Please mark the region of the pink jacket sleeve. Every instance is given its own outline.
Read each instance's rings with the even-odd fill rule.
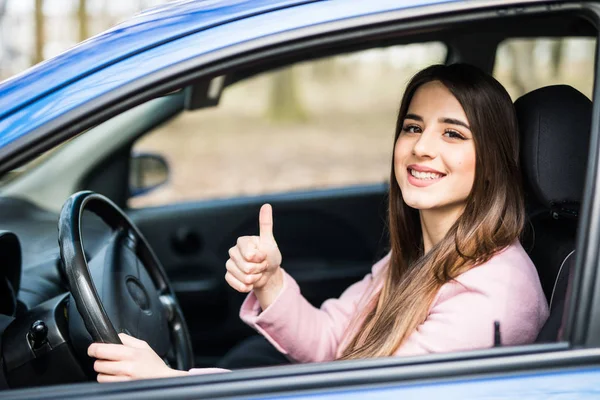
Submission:
[[[260,333],[282,353],[297,362],[310,362],[329,361],[335,359],[339,347],[348,326],[357,311],[359,303],[375,288],[374,278],[387,263],[389,259],[389,254],[374,265],[370,274],[366,275],[364,279],[352,285],[337,299],[330,299],[324,302],[320,309],[313,306],[301,295],[299,287],[293,278],[285,272],[283,289],[273,303],[265,310],[261,312],[257,298],[253,293],[249,294],[242,306],[240,313],[241,319]]]

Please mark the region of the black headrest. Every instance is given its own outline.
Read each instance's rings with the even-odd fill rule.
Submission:
[[[540,204],[559,214],[576,214],[583,194],[592,114],[592,102],[582,93],[567,85],[557,85],[544,87],[526,94],[515,102],[521,140],[521,162],[524,176],[526,192],[532,193]]]

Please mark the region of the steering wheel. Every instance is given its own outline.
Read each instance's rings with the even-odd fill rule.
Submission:
[[[174,292],[160,263],[140,231],[118,206],[104,196],[90,191],[74,193],[64,204],[59,217],[59,240],[60,254],[73,299],[87,331],[95,342],[121,344],[118,333],[123,332],[146,341],[164,359],[172,359],[177,369],[187,370],[193,367],[193,354],[189,332]],[[104,247],[94,255],[89,264],[83,247],[82,228],[82,217],[85,210],[92,212],[105,222],[111,229],[111,235]]]

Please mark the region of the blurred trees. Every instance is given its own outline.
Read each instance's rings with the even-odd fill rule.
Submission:
[[[45,17],[43,7],[52,5],[44,0],[27,0],[33,7],[33,17],[28,8],[26,16],[13,17],[10,5],[7,17],[3,18],[8,0],[0,0],[0,17],[6,33],[1,45],[3,78],[41,61],[47,56],[52,56],[125,18],[116,6],[120,0],[62,0],[70,5],[63,14],[61,10],[45,10],[51,13]],[[501,82],[508,87],[512,96],[518,96],[538,87],[567,80],[574,86],[587,94],[593,84],[593,73],[588,71],[586,65],[592,65],[594,50],[590,39],[590,47],[584,48],[569,38],[562,39],[542,38],[520,40],[515,38],[503,43],[497,57],[499,68],[493,72],[502,76]],[[360,63],[381,57],[375,53],[364,53],[359,60],[350,58],[338,63],[335,58],[314,60],[308,72],[300,68],[288,68],[269,74],[267,86],[267,108],[263,112],[273,121],[305,121],[312,106],[302,97],[308,97],[304,78],[325,86],[335,77],[344,75],[349,82],[358,78]],[[377,68],[400,68],[413,58],[424,56],[416,47],[410,56],[392,51],[388,52]],[[159,4],[168,0],[129,0],[128,14]],[[9,35],[17,31],[17,41]],[[12,0],[9,4],[20,2],[24,0]]]
[[[88,23],[87,4],[87,0],[79,0],[78,8],[77,13],[77,17],[79,25],[79,41],[85,41],[89,36]]]
[[[593,68],[595,48],[595,40],[591,38],[541,38],[537,39],[511,39],[500,45],[496,60],[496,67],[494,73],[500,75],[501,83],[510,86],[511,94],[515,99],[525,93],[543,86],[563,83],[567,83],[590,97],[593,84]]]
[[[312,74],[314,77],[316,79],[323,82],[336,76],[336,73],[339,73],[340,67],[336,61],[335,57],[329,57],[322,59],[316,60],[312,62]]]
[[[35,7],[34,11],[35,17],[35,48],[33,60],[33,65],[43,61],[44,57],[45,31],[45,21],[43,7],[43,0],[35,0]]]
[[[268,117],[273,120],[277,121],[298,122],[306,119],[306,113],[300,99],[297,86],[297,82],[295,74],[295,69],[291,66],[272,73],[270,84],[270,92],[268,110]]]
[[[550,56],[552,68],[552,75],[557,77],[560,72],[560,66],[564,51],[563,52],[564,42],[561,40],[554,40],[550,46]]]
[[[524,40],[522,41],[514,41],[507,45],[507,49],[512,59],[511,72],[511,78],[515,88],[520,95],[525,93],[537,86],[536,74],[534,70],[534,57],[533,53],[535,44],[534,40]]]
[[[34,10],[35,30],[35,46],[33,60],[33,64],[36,64],[44,60],[44,49],[46,42],[46,24],[44,12],[44,0],[35,0]],[[89,29],[87,7],[87,0],[78,0],[78,4],[76,16],[79,28],[78,33],[78,41],[86,40],[89,36]],[[2,0],[1,6],[5,7],[7,0]]]

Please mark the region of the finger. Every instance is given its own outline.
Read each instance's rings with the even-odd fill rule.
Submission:
[[[124,333],[119,333],[119,337],[124,345],[136,348],[144,349],[150,347],[147,342],[144,341],[131,336]]]
[[[259,219],[259,231],[260,243],[265,244],[271,244],[276,241],[273,236],[273,223],[272,208],[270,204],[265,204],[260,208]]]
[[[116,344],[96,343],[92,343],[88,348],[88,355],[95,358],[99,359],[117,361],[126,360],[130,360],[133,356],[134,350],[130,348],[123,345]]]
[[[227,272],[225,276],[225,279],[230,286],[234,289],[238,291],[243,293],[247,293],[251,291],[254,287],[251,285],[247,285],[243,283],[238,280],[229,272]]]
[[[259,237],[254,236],[239,237],[236,246],[230,249],[230,258],[233,252],[234,256],[240,257],[245,260],[251,262],[261,262],[266,259],[266,255],[258,249],[259,241]]]
[[[241,254],[239,248],[235,248],[230,251],[230,260],[239,270],[245,274],[255,274],[263,272],[266,269],[267,265],[266,257],[263,258],[258,262],[247,261]],[[227,262],[226,265],[227,268]]]
[[[247,285],[252,285],[256,282],[262,277],[262,273],[252,274],[247,273],[241,270],[240,266],[230,259],[226,263],[226,270],[232,274],[237,280]],[[263,271],[266,267],[266,262],[261,266],[251,266],[247,269],[252,270],[261,268]]]
[[[117,375],[118,376],[112,375],[99,374],[97,377],[97,381],[100,383],[120,382],[133,380],[132,379],[132,378],[127,376]]]
[[[112,375],[116,375],[131,376],[131,367],[130,362],[114,361],[96,360],[94,363],[94,370],[100,374]]]

